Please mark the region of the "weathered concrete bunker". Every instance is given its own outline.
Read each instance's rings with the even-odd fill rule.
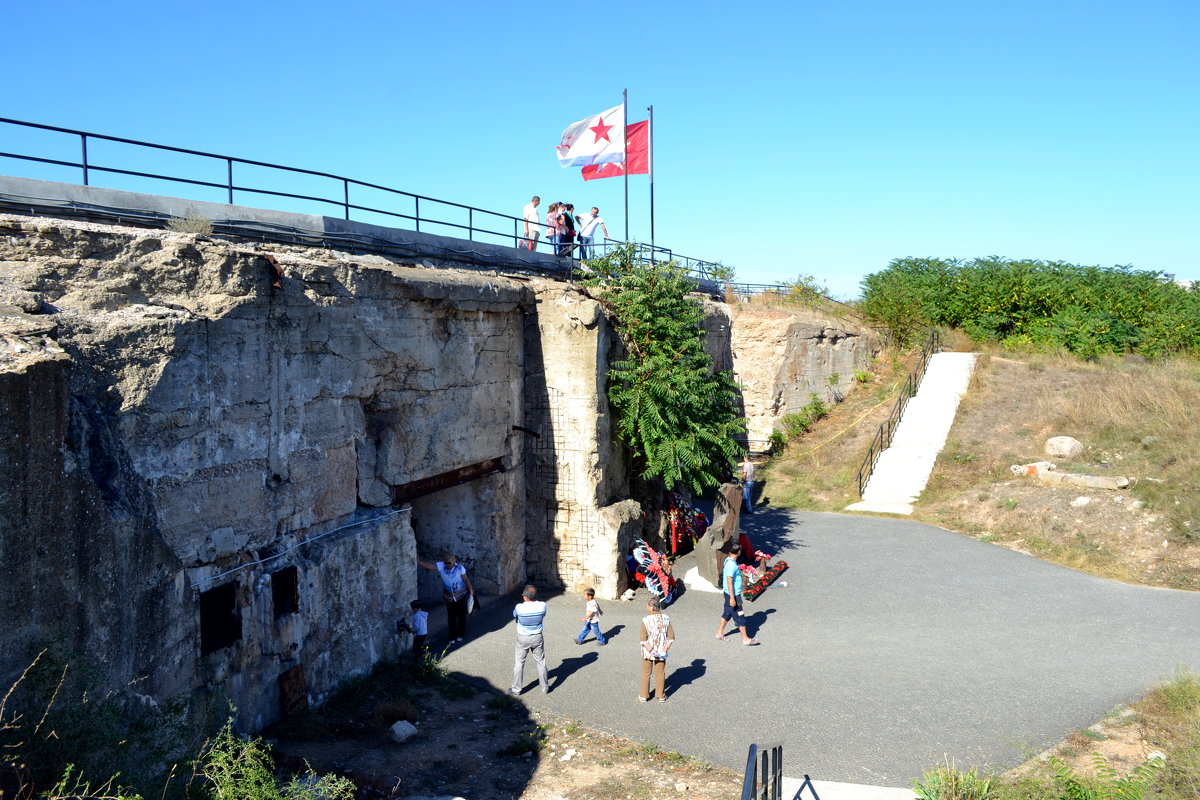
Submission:
[[[0,215],[0,557],[5,568],[0,604],[10,615],[0,679],[17,674],[40,648],[56,638],[80,656],[101,661],[114,686],[138,677],[137,691],[155,699],[198,693],[229,698],[246,729],[261,729],[294,703],[318,703],[340,682],[402,652],[409,639],[395,627],[413,598],[439,598],[437,579],[415,564],[455,550],[483,595],[503,595],[529,579],[548,587],[594,586],[606,598],[625,589],[621,559],[643,527],[642,508],[630,498],[625,455],[613,441],[603,382],[617,336],[596,302],[568,283],[521,274],[279,245],[257,245],[199,235]],[[728,334],[710,339],[718,357],[737,366]],[[838,363],[865,364],[870,348],[864,344]],[[839,330],[839,341],[867,342],[861,331]]]

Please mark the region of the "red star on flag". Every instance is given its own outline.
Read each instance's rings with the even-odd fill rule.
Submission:
[[[614,126],[610,125],[604,125],[603,116],[600,116],[597,121],[596,125],[589,128],[595,135],[594,143],[598,143],[602,139],[612,142],[607,132]]]

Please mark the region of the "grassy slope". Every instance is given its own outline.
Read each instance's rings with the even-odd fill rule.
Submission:
[[[1200,362],[1182,359],[1158,362],[1122,358],[1092,364],[1062,355],[998,353],[984,353],[928,486],[914,512],[914,518],[1022,549],[1044,558],[1110,578],[1176,588],[1200,589],[1200,416],[1191,412],[1200,396]],[[911,366],[913,355],[877,359],[872,381],[857,387],[807,434],[796,439],[762,471],[768,502],[779,507],[839,511],[857,498],[856,474],[877,427],[891,409],[890,399]],[[1135,479],[1129,491],[1100,497],[1088,509],[1069,506],[1082,491],[1040,486],[1028,479],[1014,479],[1008,466],[1046,459],[1041,450],[1046,437],[1067,433],[1085,443],[1085,452],[1076,463],[1059,462],[1059,471],[1125,475]]]

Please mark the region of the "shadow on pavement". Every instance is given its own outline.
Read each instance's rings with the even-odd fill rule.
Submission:
[[[688,665],[669,672],[666,677],[666,686],[668,695],[675,695],[682,687],[687,686],[703,676],[707,670],[704,659],[696,658]]]
[[[595,662],[598,658],[598,654],[593,650],[576,657],[563,658],[557,666],[548,670],[549,683],[552,690],[562,683],[577,671]]]

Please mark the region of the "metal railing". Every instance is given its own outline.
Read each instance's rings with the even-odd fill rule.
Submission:
[[[743,783],[742,800],[782,800],[783,784],[783,744],[762,745],[750,744]],[[820,800],[809,775],[805,774],[800,788],[790,800],[799,800],[807,788],[814,800]]]
[[[78,137],[78,159],[51,155],[51,143],[41,143],[40,153],[0,150],[0,158],[80,170],[82,186],[92,186],[97,175],[114,176],[167,182],[172,185],[219,192],[224,202],[233,205],[237,195],[253,195],[298,200],[339,214],[349,221],[361,215],[377,215],[386,221],[410,224],[413,231],[422,232],[422,226],[442,228],[470,241],[486,241],[518,247],[531,240],[524,236],[524,218],[443,200],[325,172],[41,124],[0,117],[0,130],[38,131]],[[133,147],[136,166],[153,160],[151,153],[203,159],[220,168],[221,179],[192,177],[144,168],[135,169],[98,163],[88,145],[99,142]],[[311,191],[285,191],[280,184],[252,185],[242,175],[257,170],[277,170],[290,178],[318,179],[332,183],[332,194],[321,194]],[[675,260],[696,277],[711,280],[723,272],[718,263],[676,254],[669,248],[638,244],[644,258],[657,261]],[[368,193],[381,193],[388,202],[382,208],[358,199]],[[622,241],[606,240],[593,246],[603,254]],[[430,215],[439,212],[443,218]]]
[[[908,402],[917,392],[928,365],[929,358],[940,348],[940,337],[937,329],[931,329],[916,366],[908,376],[888,417],[880,426],[875,435],[857,474],[859,496],[863,497],[863,492],[881,454],[890,445]]]

